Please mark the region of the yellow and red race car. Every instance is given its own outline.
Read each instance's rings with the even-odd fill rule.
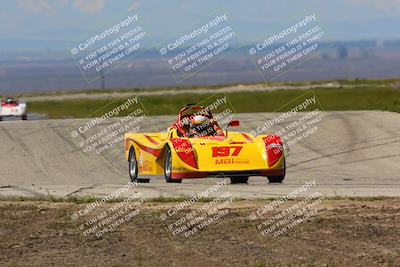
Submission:
[[[180,183],[182,179],[214,177],[230,177],[232,183],[247,183],[249,176],[266,176],[271,183],[280,183],[284,179],[286,170],[285,157],[280,137],[275,135],[260,135],[256,137],[246,133],[228,131],[228,127],[234,127],[239,126],[239,121],[235,120],[230,121],[226,130],[222,130],[209,110],[205,107],[189,104],[180,110],[177,121],[165,132],[157,133],[126,133],[124,142],[125,156],[129,164],[129,174],[132,181],[141,182],[149,182],[149,179],[164,177],[168,183]]]

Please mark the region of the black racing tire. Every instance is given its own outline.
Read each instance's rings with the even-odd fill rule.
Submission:
[[[285,176],[268,176],[269,183],[282,183],[282,180],[283,182]]]
[[[234,177],[230,177],[231,183],[232,184],[243,184],[248,182],[249,176],[232,176]]]
[[[283,175],[279,176],[267,176],[267,177],[269,181],[269,183],[282,183],[283,179],[284,180],[286,172],[286,161],[284,157],[284,171]]]
[[[165,179],[167,183],[181,183],[182,181],[182,179],[172,179],[172,154],[170,149],[169,146],[167,146],[165,152],[164,169],[164,173]]]
[[[21,120],[27,120],[28,119],[26,114],[21,116]]]
[[[129,165],[129,173],[130,179],[132,182],[143,183],[149,183],[150,179],[146,179],[138,178],[138,165],[136,157],[134,148],[132,146],[129,152],[129,157],[128,161]]]
[[[3,121],[3,119],[4,118],[0,117],[0,121]]]

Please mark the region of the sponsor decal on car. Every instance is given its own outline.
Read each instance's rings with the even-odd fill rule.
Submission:
[[[234,157],[238,156],[243,147],[241,146],[221,146],[219,147],[212,147],[212,157],[227,157],[231,156]]]
[[[248,164],[251,162],[247,159],[241,158],[226,158],[222,159],[216,159],[215,161],[215,165],[219,165],[236,164]]]

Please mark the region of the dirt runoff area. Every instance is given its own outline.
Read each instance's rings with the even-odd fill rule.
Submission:
[[[308,207],[300,200],[271,204],[273,200],[245,201],[234,201],[213,207],[214,202],[199,202],[185,206],[182,202],[141,202],[94,204],[84,204],[31,201],[0,201],[0,266],[61,266],[65,265],[80,266],[279,266],[283,265],[306,266],[400,266],[400,199],[392,199],[325,199],[319,202],[308,203]],[[208,222],[194,219],[205,212],[211,213],[213,220]],[[118,214],[126,218],[122,222],[111,214]],[[96,224],[100,228],[92,228]]]

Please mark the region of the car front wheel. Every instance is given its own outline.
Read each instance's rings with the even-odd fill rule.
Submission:
[[[279,176],[267,176],[267,177],[269,181],[269,183],[282,183],[283,179],[284,181],[286,170],[286,162],[284,158],[284,171],[283,175]]]
[[[130,149],[129,156],[129,161],[128,159],[129,165],[129,172],[130,178],[132,182],[145,183],[149,183],[150,179],[144,179],[138,178],[138,165],[136,157],[134,148],[133,147]]]
[[[182,179],[172,179],[172,154],[170,149],[167,145],[165,155],[164,169],[164,173],[165,179],[167,183],[181,183],[182,181]]]

